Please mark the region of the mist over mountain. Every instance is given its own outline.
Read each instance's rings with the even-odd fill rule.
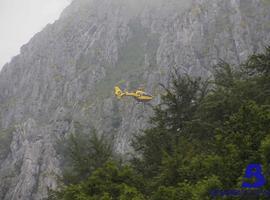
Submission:
[[[13,58],[11,62],[3,67],[0,78],[0,199],[7,200],[37,200],[47,197],[48,188],[55,189],[57,185],[56,177],[61,174],[62,165],[60,157],[56,151],[56,141],[74,131],[75,126],[79,123],[85,133],[93,128],[114,138],[114,149],[123,154],[130,150],[129,144],[133,134],[146,127],[148,118],[151,114],[151,107],[136,103],[133,99],[124,99],[120,101],[113,96],[113,86],[118,85],[124,88],[133,89],[142,86],[156,97],[150,104],[155,105],[160,101],[161,90],[159,83],[167,84],[169,80],[169,72],[174,68],[191,75],[207,77],[211,74],[212,68],[220,59],[237,64],[246,59],[252,53],[262,51],[263,47],[270,43],[270,2],[263,0],[160,0],[75,0],[62,13],[60,19],[34,36],[29,43],[23,46],[19,55]]]

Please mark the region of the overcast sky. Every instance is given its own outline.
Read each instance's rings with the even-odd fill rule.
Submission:
[[[18,54],[21,46],[29,41],[32,36],[46,26],[46,24],[54,22],[59,16],[61,12],[72,0],[0,0],[0,70],[5,63],[9,62],[12,57]]]

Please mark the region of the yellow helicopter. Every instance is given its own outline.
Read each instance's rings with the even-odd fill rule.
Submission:
[[[115,86],[114,91],[116,96],[120,99],[125,96],[129,96],[134,97],[137,101],[142,102],[148,102],[152,100],[153,98],[153,96],[148,94],[141,88],[139,88],[135,91],[131,92],[126,92],[128,91],[123,92],[120,88],[121,87]]]

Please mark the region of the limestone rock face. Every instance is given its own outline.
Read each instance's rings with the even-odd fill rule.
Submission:
[[[78,121],[86,131],[94,126],[99,132],[114,136],[114,147],[120,154],[130,151],[129,142],[133,134],[146,127],[148,118],[151,113],[150,106],[138,104],[132,98],[127,98],[120,101],[113,96],[113,88],[116,84],[131,89],[143,85],[147,91],[155,95],[155,100],[150,104],[155,105],[160,101],[160,89],[158,83],[168,84],[169,80],[169,72],[175,67],[182,71],[195,76],[207,76],[211,74],[211,68],[220,59],[237,64],[246,59],[249,54],[262,51],[263,47],[270,44],[270,2],[265,0],[152,0],[74,0],[55,23],[48,25],[21,48],[21,52],[9,63],[4,66],[0,75],[0,199],[7,200],[39,200],[47,197],[47,192],[49,188],[53,189],[57,187],[56,177],[61,174],[61,162],[55,149],[57,139],[65,137],[73,128]]]

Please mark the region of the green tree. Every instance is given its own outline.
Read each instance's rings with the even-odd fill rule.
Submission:
[[[86,178],[95,170],[101,167],[109,160],[113,158],[112,143],[103,135],[98,135],[94,129],[90,134],[85,134],[81,132],[71,133],[68,138],[62,141],[64,150],[64,159],[67,161],[65,165],[66,165],[65,169],[63,179],[66,184],[72,183],[77,183]]]
[[[137,177],[131,167],[127,166],[120,166],[113,162],[107,162],[104,166],[95,170],[87,179],[82,181],[78,184],[73,185],[63,186],[59,192],[54,192],[54,199],[61,200],[98,200],[102,199],[107,200],[127,200],[125,199],[134,200],[143,200],[145,199],[143,195],[137,188],[142,187],[143,183],[138,176]]]
[[[182,75],[176,71],[172,76],[172,84],[167,88],[163,86],[166,93],[166,95],[162,96],[162,103],[158,106],[154,108],[154,115],[150,120],[151,128],[146,130],[141,134],[137,135],[132,143],[134,150],[141,155],[133,159],[133,163],[139,171],[143,172],[145,176],[150,177],[157,175],[159,173],[159,169],[162,163],[162,155],[171,154],[175,151],[174,147],[179,145],[181,135],[188,134],[188,127],[187,125],[194,117],[201,101],[207,93],[207,87],[208,81],[203,81],[199,78],[195,78],[193,79],[186,75]]]

